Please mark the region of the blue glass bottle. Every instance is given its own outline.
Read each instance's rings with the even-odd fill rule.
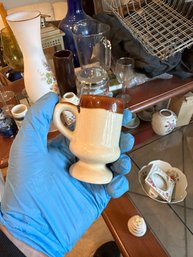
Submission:
[[[79,64],[78,57],[75,45],[73,38],[72,31],[72,27],[74,23],[84,19],[91,19],[91,17],[86,14],[83,9],[82,2],[82,0],[67,0],[68,8],[68,9],[67,13],[65,17],[59,24],[59,28],[65,33],[64,40],[64,44],[66,49],[71,50],[74,56],[74,65],[75,67],[79,67]]]

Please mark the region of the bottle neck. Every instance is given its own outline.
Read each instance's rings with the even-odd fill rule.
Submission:
[[[68,6],[68,12],[72,13],[70,14],[75,13],[82,12],[83,10],[82,4],[82,0],[67,0]]]
[[[9,27],[7,20],[6,21],[7,12],[4,7],[3,3],[0,3],[0,10],[2,21],[3,21],[4,27]]]

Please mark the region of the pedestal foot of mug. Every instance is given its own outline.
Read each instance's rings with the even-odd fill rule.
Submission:
[[[70,174],[75,178],[81,181],[88,182],[86,183],[101,184],[105,184],[109,183],[112,179],[113,175],[111,171],[103,164],[91,164],[80,161],[76,162],[78,163],[73,164],[70,168]]]

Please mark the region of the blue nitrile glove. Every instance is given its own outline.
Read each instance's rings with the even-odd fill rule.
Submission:
[[[12,146],[10,154],[9,165],[4,195],[2,200],[0,216],[0,221],[15,237],[36,249],[46,254],[51,257],[61,257],[72,248],[75,243],[101,213],[107,204],[111,197],[118,197],[128,190],[128,180],[122,175],[129,172],[131,164],[128,156],[121,154],[120,159],[110,166],[114,173],[114,179],[107,185],[97,185],[81,182],[70,176],[68,172],[70,165],[76,161],[75,156],[70,152],[68,147],[69,141],[62,135],[57,137],[47,144],[47,136],[51,120],[54,107],[58,100],[58,96],[53,93],[49,93],[44,96],[31,107],[26,116],[22,126]],[[121,140],[121,148],[122,152],[128,151],[132,148],[134,141],[133,137],[129,134],[123,134]],[[124,121],[126,124],[131,117],[130,112],[125,111]]]

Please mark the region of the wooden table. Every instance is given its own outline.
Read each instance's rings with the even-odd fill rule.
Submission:
[[[104,219],[114,238],[123,256],[124,257],[156,257],[154,256],[164,257],[169,256],[168,254],[160,244],[153,234],[153,232],[148,229],[146,235],[140,238],[133,237],[128,231],[127,224],[129,218],[134,215],[140,214],[131,201],[130,202],[127,196],[123,196],[118,199],[111,199],[109,203],[105,209],[102,214]],[[183,80],[175,77],[169,80],[157,80],[148,82],[142,85],[136,87],[130,90],[131,100],[128,107],[132,112],[137,112],[143,109],[180,94],[183,94],[189,91],[193,91],[193,79],[187,79]],[[150,126],[144,125],[138,129],[134,131],[135,139],[135,145],[139,144],[151,138],[156,136]]]
[[[168,256],[167,254],[153,234],[149,229],[144,237],[140,238],[136,238],[129,234],[127,227],[127,222],[130,217],[138,213],[138,212],[134,205],[130,202],[126,196],[123,196],[118,199],[112,199],[102,214],[112,234],[124,257],[156,257],[154,256],[164,257]],[[193,90],[193,79],[185,79],[183,80],[175,77],[169,80],[157,80],[151,81],[130,89],[130,94],[132,99],[127,107],[133,112],[137,112],[141,110],[177,95],[182,94]],[[13,139],[4,138],[0,136],[0,143],[1,147],[0,154],[0,168],[7,167],[10,147],[12,143]],[[155,135],[151,128],[148,126],[142,126],[134,132],[136,144],[139,144],[149,139]],[[24,86],[22,82],[16,86],[8,88],[17,92],[21,91]]]

